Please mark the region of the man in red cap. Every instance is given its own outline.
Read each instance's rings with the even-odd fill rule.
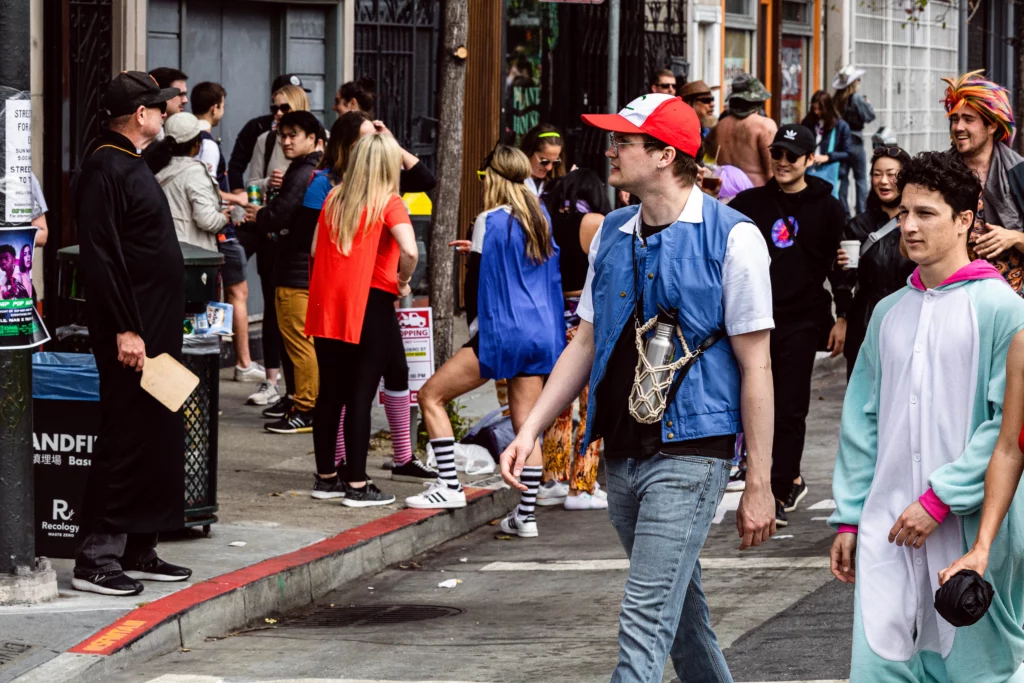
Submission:
[[[503,477],[513,485],[539,435],[590,380],[592,392],[582,449],[597,438],[605,438],[610,518],[631,561],[620,617],[619,661],[612,681],[660,681],[669,654],[681,680],[732,681],[710,623],[698,557],[727,484],[736,433],[744,429],[749,453],[746,489],[736,514],[742,549],[765,542],[775,530],[770,478],[773,404],[768,334],[773,325],[767,246],[750,220],[702,193],[695,185],[701,129],[695,112],[675,96],[651,94],[636,99],[616,115],[583,115],[584,122],[610,132],[611,185],[640,197],[641,203],[609,213],[592,242],[588,274],[578,310],[582,322],[576,336],[563,353],[531,415],[501,459]]]

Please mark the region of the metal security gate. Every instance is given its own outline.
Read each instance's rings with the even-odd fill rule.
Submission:
[[[555,66],[544,74],[550,122],[561,128],[567,137],[571,163],[603,172],[607,135],[580,123],[580,114],[605,112],[607,105],[607,65],[608,3],[598,5],[563,5],[559,13],[560,34],[551,56]],[[619,107],[648,91],[648,79],[655,70],[671,66],[676,72],[685,71],[683,57],[686,53],[685,32],[686,0],[621,0],[619,75]]]
[[[436,149],[436,122],[437,58],[440,27],[440,8],[438,0],[358,0],[356,5],[354,53],[356,78],[368,76],[375,80],[377,89],[376,116],[385,122],[400,144],[433,168]]]

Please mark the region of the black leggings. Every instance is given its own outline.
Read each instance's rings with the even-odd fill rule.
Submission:
[[[394,351],[396,338],[401,344],[401,335],[394,310],[395,295],[371,287],[358,345],[316,336],[314,342],[319,369],[320,389],[314,412],[314,445],[317,470],[320,475],[328,475],[336,471],[334,463],[339,420],[342,407],[346,410],[345,432],[346,463],[337,469],[339,475],[347,482],[367,481],[366,468],[371,426],[371,407],[389,360]]]

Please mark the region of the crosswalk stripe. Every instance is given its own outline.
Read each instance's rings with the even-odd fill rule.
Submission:
[[[399,681],[387,679],[358,679],[336,678],[331,679],[317,678],[293,678],[289,679],[259,679],[259,683],[471,683],[463,681],[452,681],[448,680],[442,681],[435,680],[425,681]],[[179,674],[167,674],[151,680],[147,683],[225,683],[230,679],[214,676]],[[849,683],[847,679],[830,679],[826,680],[804,680],[761,682],[757,683]]]
[[[828,569],[830,565],[829,557],[755,557],[746,558],[700,558],[702,570],[750,570],[754,569],[775,570],[800,569]],[[628,570],[630,562],[626,559],[599,559],[597,560],[578,560],[547,562],[532,562],[528,561],[516,562],[503,561],[488,563],[479,571],[615,571]]]

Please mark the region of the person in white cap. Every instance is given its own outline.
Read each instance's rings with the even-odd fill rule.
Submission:
[[[858,92],[861,77],[866,73],[864,69],[857,68],[852,65],[847,65],[836,74],[832,81],[834,91],[833,102],[839,116],[849,124],[851,133],[851,141],[848,161],[841,163],[839,197],[849,217],[851,212],[848,204],[849,186],[849,172],[853,171],[855,184],[856,200],[854,215],[859,215],[865,211],[869,190],[866,153],[863,134],[865,124],[873,122],[876,117],[874,110],[867,98]]]
[[[168,117],[164,125],[165,135],[164,139],[156,143],[147,160],[168,200],[175,227],[175,231],[179,241],[217,252],[217,234],[228,224],[228,218],[221,210],[221,200],[218,187],[211,177],[205,163],[198,158],[202,143],[202,127],[198,118],[189,112],[181,112]]]
[[[526,489],[519,479],[537,437],[577,395],[589,379],[592,392],[581,450],[600,437],[605,438],[609,515],[631,562],[619,619],[619,660],[612,681],[660,682],[669,655],[681,680],[733,681],[710,623],[698,557],[727,484],[736,432],[745,431],[749,456],[747,484],[736,515],[742,550],[766,542],[776,529],[769,475],[774,412],[768,335],[773,326],[769,258],[765,241],[748,218],[703,194],[695,184],[701,136],[697,114],[677,97],[650,93],[631,102],[617,115],[583,115],[584,123],[609,131],[610,185],[639,197],[642,203],[609,213],[590,245],[588,273],[577,311],[581,321],[577,334],[560,357],[536,405],[500,461],[503,479],[520,490]]]

